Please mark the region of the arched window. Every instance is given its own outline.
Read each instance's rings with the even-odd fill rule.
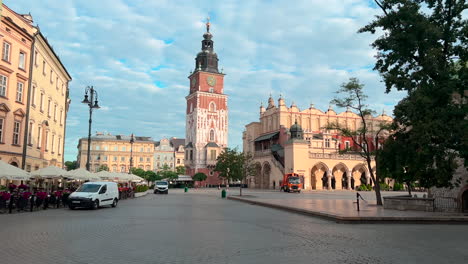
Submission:
[[[214,141],[214,131],[212,128],[210,131],[210,135],[209,139],[210,141]]]
[[[209,107],[209,111],[211,112],[215,112],[216,110],[216,104],[214,102],[210,102]]]
[[[190,113],[193,112],[193,105],[194,104],[190,103]]]

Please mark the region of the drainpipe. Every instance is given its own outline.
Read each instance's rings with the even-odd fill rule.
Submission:
[[[26,158],[28,141],[29,125],[30,106],[31,100],[32,81],[33,77],[33,66],[34,62],[35,46],[36,38],[39,33],[39,31],[37,31],[37,32],[33,34],[33,37],[30,56],[29,74],[28,89],[28,93],[26,105],[26,113],[24,135],[23,143],[22,160],[21,168],[24,170],[26,165]]]

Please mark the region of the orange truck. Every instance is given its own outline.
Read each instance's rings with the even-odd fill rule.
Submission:
[[[285,192],[296,192],[300,193],[301,189],[301,183],[299,175],[295,173],[286,173],[288,174],[284,174],[282,183],[281,184],[281,190]]]

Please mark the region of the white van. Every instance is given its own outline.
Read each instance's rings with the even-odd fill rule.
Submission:
[[[74,192],[69,196],[69,208],[73,210],[78,207],[86,207],[96,209],[104,205],[111,205],[112,207],[116,207],[118,202],[119,194],[117,183],[113,182],[87,182],[82,185]]]

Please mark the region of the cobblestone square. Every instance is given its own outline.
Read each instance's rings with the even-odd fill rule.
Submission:
[[[0,251],[2,263],[71,263],[278,263],[289,262],[300,263],[463,263],[468,257],[466,236],[468,225],[346,225],[262,207],[221,199],[218,190],[191,190],[187,193],[172,189],[168,195],[157,195],[149,194],[145,197],[122,201],[117,208],[102,208],[98,210],[76,210],[60,209],[0,216],[2,245]]]

